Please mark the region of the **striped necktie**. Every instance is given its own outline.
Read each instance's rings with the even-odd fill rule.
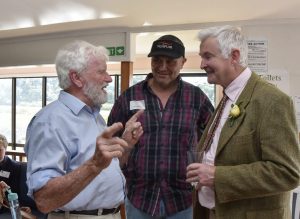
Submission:
[[[206,152],[209,150],[212,143],[213,138],[215,134],[215,132],[220,122],[221,116],[226,104],[227,100],[228,100],[228,96],[224,93],[224,95],[219,104],[219,107],[217,112],[216,112],[214,120],[210,128],[203,144],[202,151],[202,153]]]

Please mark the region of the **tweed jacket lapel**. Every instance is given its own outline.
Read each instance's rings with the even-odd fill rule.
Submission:
[[[199,151],[203,152],[204,150],[203,145],[204,147],[204,142],[208,134],[209,129],[211,126],[218,111],[220,107],[220,104],[219,104],[213,113],[208,122],[205,129],[199,142],[196,148]]]
[[[221,152],[223,148],[238,129],[241,125],[247,113],[246,109],[254,91],[256,84],[260,77],[254,73],[253,72],[245,87],[238,99],[236,103],[239,106],[241,113],[238,117],[234,119],[234,122],[231,122],[228,118],[222,129],[218,144],[217,150],[216,152],[216,156]],[[250,113],[252,112],[247,112]],[[247,115],[250,116],[252,115]]]

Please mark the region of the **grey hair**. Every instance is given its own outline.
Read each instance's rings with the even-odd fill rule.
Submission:
[[[8,144],[8,142],[5,136],[1,134],[0,135],[0,143],[2,143],[5,149],[7,148]]]
[[[240,52],[240,57],[239,64],[244,67],[246,67],[248,63],[248,48],[246,39],[238,28],[233,26],[227,25],[225,26],[215,27],[211,27],[206,29],[200,30],[199,34],[198,35],[198,39],[202,42],[206,40],[207,38],[211,37],[216,38],[216,39],[219,44],[219,46],[221,53],[224,57],[225,58],[229,58],[230,55],[233,49],[238,49]]]
[[[89,63],[93,57],[95,57],[108,62],[108,53],[105,47],[101,46],[95,46],[87,42],[83,41],[77,40],[66,45],[61,48],[58,52],[55,59],[56,69],[58,77],[59,82],[59,86],[64,90],[70,87],[71,83],[69,76],[70,70],[77,72],[78,75],[84,72],[88,66]]]

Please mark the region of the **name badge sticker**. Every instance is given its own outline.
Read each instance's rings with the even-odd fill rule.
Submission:
[[[0,172],[0,176],[5,178],[9,178],[10,172],[5,171],[1,170]]]
[[[134,110],[145,109],[145,102],[144,100],[140,100],[138,101],[130,101],[130,110]]]

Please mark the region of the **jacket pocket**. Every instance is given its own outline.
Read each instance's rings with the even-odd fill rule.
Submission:
[[[251,163],[255,161],[259,160],[260,157],[256,142],[255,131],[251,131],[251,132],[236,135],[232,137],[232,138],[223,149],[222,154],[222,156],[226,156],[226,161],[227,159],[228,164],[235,165]],[[232,156],[233,154],[237,154],[239,156]]]

